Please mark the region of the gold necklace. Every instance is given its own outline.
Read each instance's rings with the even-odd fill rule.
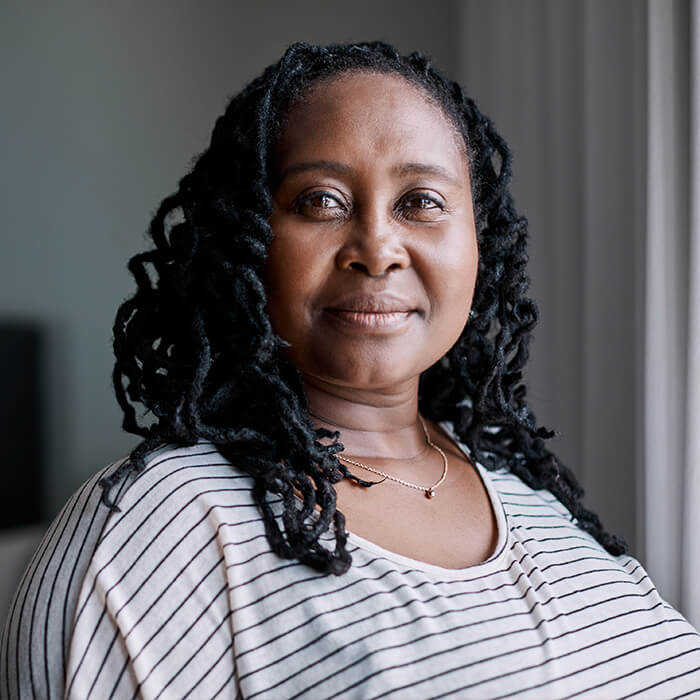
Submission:
[[[351,459],[340,454],[336,454],[337,458],[349,464],[360,467],[368,471],[386,478],[405,486],[424,492],[427,498],[432,499],[436,494],[436,490],[445,480],[448,470],[448,460],[444,451],[431,441],[425,422],[419,414],[419,418],[426,438],[427,445],[437,451],[443,459],[443,471],[439,480],[431,486],[425,487],[409,482],[376,469],[358,461]]]

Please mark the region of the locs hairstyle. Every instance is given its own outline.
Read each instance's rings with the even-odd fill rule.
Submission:
[[[351,564],[343,513],[337,510],[334,484],[344,477],[358,480],[334,457],[342,448],[338,435],[312,427],[300,374],[284,357],[285,342],[276,334],[267,315],[264,277],[267,249],[273,235],[268,220],[273,207],[269,185],[270,157],[289,110],[315,84],[351,70],[400,75],[438,104],[463,137],[469,157],[480,259],[471,319],[450,352],[420,377],[420,411],[434,421],[453,421],[455,431],[477,460],[490,468],[506,467],[535,489],[548,488],[569,510],[573,519],[613,554],[624,552],[624,541],[607,533],[596,516],[581,505],[582,490],[571,473],[545,446],[551,434],[536,425],[521,379],[538,310],[526,294],[527,222],[515,212],[508,188],[512,160],[506,144],[457,83],[444,78],[420,52],[405,56],[379,42],[324,47],[296,44],[233,98],[215,126],[210,143],[172,195],[163,200],[148,229],[155,248],[134,256],[129,263],[138,291],[119,308],[114,327],[114,387],[124,415],[123,428],[145,438],[119,470],[101,482],[104,502],[116,508],[110,490],[130,474],[142,470],[150,453],[161,444],[191,445],[203,438],[254,480],[253,496],[262,513],[270,546],[280,556],[299,560],[324,573],[342,574]],[[335,548],[322,546],[319,536],[331,528]],[[272,503],[281,501],[281,515],[276,515]]]

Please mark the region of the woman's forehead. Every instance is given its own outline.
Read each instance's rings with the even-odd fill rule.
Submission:
[[[284,168],[291,161],[310,159],[386,157],[393,155],[405,162],[435,161],[461,172],[466,166],[466,150],[463,137],[441,106],[423,90],[399,75],[353,72],[317,83],[289,110],[275,150],[275,168]]]

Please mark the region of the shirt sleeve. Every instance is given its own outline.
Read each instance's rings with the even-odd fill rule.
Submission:
[[[124,698],[236,697],[238,693],[225,559],[214,521],[197,501],[160,495],[157,489],[131,503],[127,502],[105,531],[84,579],[76,610],[66,672],[65,698],[73,700]]]

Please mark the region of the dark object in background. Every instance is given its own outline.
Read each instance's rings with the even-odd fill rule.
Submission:
[[[40,480],[42,472],[42,435],[40,421],[41,404],[40,397],[40,368],[41,334],[36,326],[28,322],[5,321],[0,323],[0,473],[2,477],[2,488],[0,492],[0,529],[35,523],[40,520],[41,497]]]

